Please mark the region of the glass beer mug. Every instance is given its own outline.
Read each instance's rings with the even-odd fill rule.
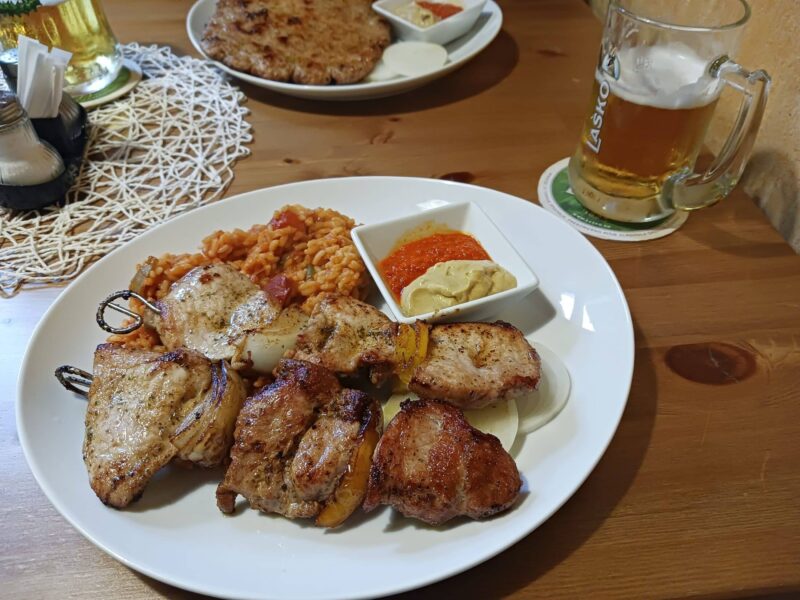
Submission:
[[[19,34],[25,35],[51,47],[59,47],[73,54],[65,74],[67,92],[75,95],[83,95],[98,91],[108,85],[117,77],[122,65],[122,55],[120,47],[109,25],[99,0],[18,0],[14,2],[0,2],[0,43],[6,49],[16,47]]]
[[[599,61],[595,74],[592,104],[576,151],[569,163],[569,182],[577,198],[589,210],[608,219],[627,222],[646,222],[663,218],[678,209],[689,210],[709,206],[727,195],[737,183],[750,154],[765,107],[770,81],[765,71],[748,71],[730,58],[737,50],[740,37],[751,11],[745,0],[612,0],[607,16]],[[744,96],[733,130],[712,165],[703,174],[692,171],[721,91],[727,85]]]

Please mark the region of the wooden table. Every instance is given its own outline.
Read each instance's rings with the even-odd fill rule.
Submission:
[[[621,280],[633,314],[637,346],[634,380],[627,408],[612,444],[588,480],[557,514],[516,546],[477,568],[414,594],[424,598],[550,597],[707,598],[800,594],[800,258],[778,236],[751,200],[738,191],[720,205],[693,215],[680,231],[662,240],[633,244],[594,241]],[[229,195],[285,182],[331,176],[373,174],[456,178],[536,201],[536,184],[541,171],[573,150],[587,105],[601,27],[580,0],[504,0],[505,29],[482,55],[454,75],[408,95],[372,102],[328,104],[294,100],[244,85],[255,133],[252,156],[239,164]],[[191,596],[129,570],[83,539],[50,505],[29,473],[15,431],[13,406],[18,368],[33,327],[61,290],[24,291],[11,300],[0,300],[0,448],[2,532],[0,536],[0,596],[19,598],[130,598]],[[110,20],[121,40],[172,45],[179,52],[192,53],[183,24],[191,1],[105,1]],[[695,378],[728,381],[720,386],[691,381],[674,372],[694,349]]]

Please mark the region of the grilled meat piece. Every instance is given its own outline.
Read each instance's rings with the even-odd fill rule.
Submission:
[[[103,344],[96,349],[85,424],[86,428],[83,453],[92,488],[103,503],[119,508],[125,507],[140,496],[150,478],[174,457],[205,466],[221,465],[232,442],[235,419],[245,395],[243,384],[237,374],[221,363],[213,364],[197,353],[182,349],[163,354],[140,350],[129,350],[113,344]]]
[[[371,8],[371,0],[218,0],[214,14],[205,29],[202,42],[204,49],[210,57],[238,70],[271,80],[316,85],[355,83],[366,77],[372,70],[391,40],[390,26]]]
[[[339,374],[353,375],[362,367],[368,367],[373,383],[380,384],[390,375],[395,366],[395,340],[397,333],[397,325],[375,307],[350,297],[337,294],[326,294],[315,307],[309,320],[298,336],[294,350],[287,353],[288,357],[313,362]]]
[[[212,360],[229,359],[235,355],[238,339],[246,332],[259,329],[278,315],[280,308],[246,276],[226,263],[195,267],[173,285],[167,295],[154,303],[159,309],[159,313],[144,311],[145,323],[157,330],[165,346],[169,348],[186,347],[197,351]]]
[[[282,311],[278,301],[260,289],[246,276],[228,264],[215,264],[194,268],[173,285],[167,295],[154,303],[159,308],[159,314],[146,309],[143,321],[158,332],[164,345],[171,349],[185,347],[197,351],[212,360],[228,360],[235,369],[252,368],[259,372],[269,372],[275,364],[265,347],[277,345],[291,346],[296,332],[305,322],[305,317],[297,308],[291,307]]]
[[[469,425],[461,411],[448,403],[428,400],[408,401],[402,403],[401,410],[390,422],[374,453],[367,495],[363,505],[364,511],[370,511],[382,504],[388,504],[406,516],[418,519],[432,525],[439,525],[456,516],[465,515],[474,519],[485,518],[510,508],[518,498],[522,480],[513,459],[503,448],[496,437],[483,433]]]
[[[282,360],[276,369],[276,381],[246,400],[237,421],[230,465],[217,491],[217,505],[223,513],[234,512],[236,495],[241,493],[253,508],[294,518],[316,517],[334,499],[335,491],[355,460],[368,431],[376,431],[383,424],[379,405],[367,395],[356,390],[342,389],[334,375],[320,366],[297,360]],[[360,503],[366,490],[368,472],[365,468],[362,482],[351,485],[352,490],[361,487],[357,500],[335,525],[344,520]]]
[[[484,407],[502,400],[514,399],[523,394],[536,389],[540,378],[541,359],[518,329],[507,323],[500,321],[493,323],[460,323],[437,325],[431,328],[426,359],[416,367],[407,387],[422,398],[445,400],[463,409],[475,409]]]
[[[537,387],[540,376],[540,358],[521,332],[510,324],[499,321],[495,323],[465,323],[433,325],[430,330],[426,356],[412,370],[408,388],[423,398],[440,399],[465,409],[481,408],[496,402],[514,398]],[[347,296],[328,293],[315,308],[306,326],[300,331],[295,349],[288,352],[288,356],[317,363],[341,375],[354,375],[361,367],[369,367],[372,383],[379,384],[401,368],[398,347],[398,325],[377,309],[368,304]]]

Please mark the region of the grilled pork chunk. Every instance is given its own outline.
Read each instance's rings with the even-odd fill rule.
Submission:
[[[482,408],[496,402],[514,398],[537,387],[540,376],[540,358],[518,329],[504,322],[490,323],[466,323],[435,325],[431,327],[425,357],[418,362],[411,372],[409,388],[423,398],[444,400],[464,409]],[[308,322],[298,336],[296,348],[287,355],[319,364],[342,375],[353,375],[362,367],[368,367],[373,383],[379,384],[392,373],[401,370],[401,352],[398,346],[398,325],[374,307],[350,297],[330,293],[315,308]]]
[[[162,299],[154,303],[159,309],[159,313],[147,310],[144,314],[145,323],[157,331],[166,347],[172,349],[184,347],[197,351],[212,360],[228,360],[235,369],[252,367],[255,371],[269,373],[277,362],[266,349],[271,346],[282,346],[278,355],[293,344],[296,333],[306,320],[299,309],[288,309],[282,312],[280,303],[253,283],[249,278],[228,264],[215,264],[194,268],[172,286],[168,294]]]
[[[237,494],[242,494],[253,508],[294,518],[318,517],[318,525],[337,526],[359,506],[366,492],[370,458],[382,425],[382,415],[378,403],[362,392],[341,388],[334,374],[319,366],[299,360],[282,360],[275,371],[276,381],[246,400],[237,421],[230,465],[217,491],[217,505],[223,513],[233,513]]]
[[[499,321],[494,323],[461,323],[437,325],[431,328],[426,359],[413,372],[408,388],[423,398],[442,399],[463,409],[478,409],[502,400],[513,399],[536,388],[540,378],[540,358],[518,329],[507,323]]]
[[[456,516],[465,515],[474,519],[485,518],[510,508],[518,498],[522,480],[513,459],[503,448],[496,437],[483,433],[469,425],[461,411],[448,403],[428,400],[408,401],[402,403],[401,410],[390,422],[374,453],[367,495],[363,505],[364,511],[370,511],[382,504],[388,504],[406,516],[418,519],[432,525],[439,525]]]
[[[86,428],[83,453],[92,488],[103,503],[119,508],[125,507],[141,495],[150,478],[174,457],[206,467],[221,464],[231,445],[235,419],[246,394],[240,378],[223,363],[212,363],[198,353],[186,350],[177,350],[164,354],[149,351],[125,349],[117,345],[103,344],[96,349],[85,424]]]
[[[313,362],[339,374],[353,375],[361,368],[368,367],[373,383],[379,384],[389,376],[395,364],[395,340],[397,332],[397,324],[393,322],[383,313],[371,305],[347,296],[327,293],[315,307],[309,320],[298,336],[295,348],[287,353],[288,357]]]

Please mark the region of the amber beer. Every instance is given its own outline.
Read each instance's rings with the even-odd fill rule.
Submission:
[[[19,0],[15,2],[0,3],[0,43],[5,48],[16,48],[18,36],[22,34],[35,39],[49,46],[62,48],[73,54],[65,76],[68,89],[72,94],[87,94],[101,89],[113,81],[119,72],[122,62],[120,47],[109,25],[99,0]]]
[[[660,200],[662,188],[671,176],[693,169],[718,98],[716,92],[701,85],[682,84],[680,73],[651,72],[644,74],[636,69],[636,65],[651,63],[658,49],[648,49],[647,56],[623,57],[620,61],[625,72],[618,79],[599,69],[594,84],[590,113],[583,129],[579,146],[570,162],[569,173],[572,189],[583,205],[597,214],[620,221],[644,222],[662,217],[665,212]],[[703,65],[684,62],[670,66],[685,75],[688,82],[702,73]],[[661,49],[660,63],[669,62],[669,49]]]

